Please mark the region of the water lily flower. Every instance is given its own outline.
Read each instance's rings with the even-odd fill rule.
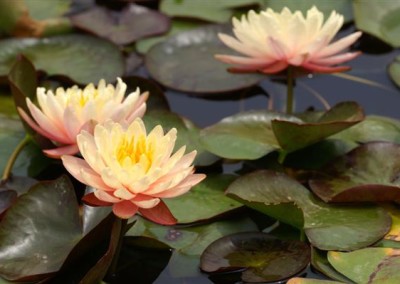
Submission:
[[[75,139],[82,129],[92,132],[95,124],[111,119],[118,122],[132,122],[135,118],[143,116],[146,110],[146,101],[148,97],[148,92],[141,94],[139,88],[125,97],[127,85],[118,77],[116,87],[110,84],[106,84],[105,80],[100,80],[97,88],[92,84],[87,85],[83,90],[75,86],[67,89],[61,88],[57,88],[54,95],[53,90],[47,90],[44,88],[37,88],[37,99],[39,107],[32,103],[28,97],[26,100],[27,106],[33,119],[23,110],[20,107],[18,110],[21,116],[35,131],[53,141],[59,147],[52,149],[47,149],[42,151],[47,155],[54,158],[58,158],[62,155],[67,154],[76,154],[79,150]]]
[[[245,56],[227,55],[216,54],[216,58],[226,63],[235,65],[230,70],[234,72],[253,72],[257,71],[269,74],[277,73],[284,70],[289,66],[295,66],[312,72],[329,73],[345,71],[351,68],[347,66],[336,66],[355,58],[360,52],[340,53],[352,44],[361,36],[361,32],[355,32],[333,43],[332,40],[343,24],[343,16],[333,11],[325,22],[323,14],[315,6],[308,10],[305,17],[299,10],[293,13],[285,6],[280,13],[274,12],[271,8],[257,14],[252,9],[247,15],[243,15],[240,21],[234,17],[233,22],[233,30],[235,37],[225,34],[219,34],[219,38],[226,45]]]
[[[69,155],[62,156],[62,161],[66,169],[79,181],[94,188],[94,192],[84,196],[84,202],[97,206],[112,206],[114,214],[120,218],[127,219],[138,213],[155,222],[166,225],[175,224],[176,220],[171,213],[161,198],[172,198],[187,192],[190,188],[205,178],[205,174],[194,174],[193,161],[196,155],[196,150],[185,155],[185,145],[172,154],[178,131],[174,128],[164,135],[163,128],[159,124],[148,135],[142,120],[138,118],[128,125],[124,125],[110,121],[96,125],[93,134],[83,130],[77,137],[78,146],[83,159]]]

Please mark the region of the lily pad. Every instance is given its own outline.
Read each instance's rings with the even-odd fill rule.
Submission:
[[[2,40],[0,43],[0,76],[7,75],[17,55],[22,53],[31,60],[38,70],[43,70],[49,75],[60,75],[67,76],[78,83],[85,84],[92,82],[96,83],[102,78],[109,82],[115,81],[115,79],[123,74],[124,70],[124,61],[118,47],[107,41],[89,36],[76,35],[67,35],[41,39],[31,38],[18,39],[14,38]]]
[[[169,88],[184,92],[193,93],[204,95],[227,92],[242,89],[257,84],[265,77],[260,74],[234,74],[227,71],[228,64],[221,63],[214,58],[213,54],[228,54],[233,52],[219,40],[217,34],[220,33],[231,33],[231,27],[228,25],[211,25],[179,33],[156,45],[151,48],[146,55],[145,62],[147,68],[151,76],[163,85]]]
[[[328,18],[332,11],[335,11],[344,16],[345,22],[349,22],[353,19],[352,2],[351,0],[337,0],[333,1],[329,0],[304,0],[300,1],[294,0],[264,0],[263,2],[264,6],[272,9],[275,11],[280,12],[284,7],[288,7],[292,12],[297,10],[301,11],[305,16],[307,12],[312,6],[316,6],[325,16],[325,20]]]
[[[392,219],[392,225],[390,231],[385,235],[384,239],[386,240],[395,241],[399,242],[398,244],[400,244],[400,210],[398,207],[390,204],[385,204],[384,208],[385,208],[390,215]]]
[[[356,1],[353,3],[354,11],[355,23],[358,29],[371,34],[377,37],[393,47],[400,47],[400,39],[398,35],[400,34],[400,2],[397,1],[387,0],[376,1],[372,0],[366,0],[364,1]]]
[[[309,181],[310,186],[314,193],[326,202],[368,202],[391,201],[400,199],[400,181],[398,177],[400,165],[400,145],[386,142],[372,142],[358,147],[346,155],[338,158],[321,170],[320,176]]]
[[[352,126],[358,123],[364,119],[364,113],[360,106],[354,102],[344,102],[336,105],[319,118],[317,122],[311,123],[289,121],[283,121],[276,119],[272,121],[272,128],[277,140],[284,151],[291,152],[300,149],[324,139],[325,138]]]
[[[387,212],[381,208],[376,206],[351,206],[330,205],[323,202],[313,196],[311,192],[304,187],[299,183],[284,174],[265,170],[255,172],[241,177],[235,180],[227,189],[227,194],[240,201],[246,205],[262,212],[272,213],[273,217],[284,222],[287,220],[287,211],[275,211],[274,206],[285,204],[291,204],[300,209],[303,214],[304,220],[303,228],[312,245],[322,250],[352,250],[365,247],[372,244],[380,239],[389,231],[391,223],[391,219]]]
[[[287,120],[300,121],[299,119],[292,116],[264,111],[249,111],[240,113],[230,117],[225,118],[218,123],[204,129],[200,133],[200,141],[207,150],[223,158],[236,159],[247,159],[252,160],[257,159],[280,148],[280,147],[272,131],[271,121],[276,119]]]
[[[353,281],[357,283],[369,283],[373,284],[384,283],[397,283],[400,278],[400,270],[398,269],[400,264],[400,249],[382,248],[367,248],[351,252],[338,252],[332,251],[328,253],[328,259],[334,268]]]
[[[305,278],[299,278],[295,277],[297,278],[293,278],[288,281],[287,284],[343,284],[343,282],[334,281],[326,280],[315,279]]]
[[[257,0],[241,0],[219,1],[207,0],[197,1],[185,0],[181,1],[171,0],[162,0],[160,4],[160,10],[169,16],[189,18],[193,18],[203,20],[214,22],[223,23],[228,21],[233,16],[235,7],[239,7],[255,5],[259,5],[261,1]]]
[[[400,56],[398,56],[391,62],[388,68],[388,71],[391,78],[395,84],[399,87],[400,87]]]
[[[17,198],[17,192],[13,190],[3,190],[1,191],[0,192],[0,216],[10,207]]]
[[[145,112],[144,121],[147,129],[153,129],[155,126],[160,125],[163,127],[165,133],[171,129],[176,128],[178,132],[174,151],[178,150],[182,146],[186,145],[186,152],[190,152],[197,149],[197,154],[194,163],[197,166],[205,166],[210,165],[214,163],[220,159],[213,154],[207,151],[199,141],[199,133],[200,131],[198,127],[188,120],[182,118],[176,114],[168,111],[158,110]]]
[[[170,210],[179,223],[190,223],[209,219],[242,207],[242,204],[226,196],[224,192],[228,186],[236,177],[232,175],[208,175],[204,181],[194,187],[188,192],[186,194],[170,199],[166,199],[164,200]],[[186,210],[191,207],[190,211]]]
[[[127,44],[136,41],[136,40],[154,35],[158,35],[167,32],[170,26],[170,20],[166,15],[139,5],[131,4],[126,6],[123,10],[119,12],[110,10],[103,7],[98,6],[79,14],[73,15],[70,18],[73,24],[80,28],[95,34],[101,37],[106,38],[117,44]]]
[[[247,283],[280,281],[288,278],[300,272],[306,268],[310,260],[310,248],[306,243],[299,241],[283,241],[264,233],[240,233],[229,235],[219,239],[210,244],[203,253],[201,257],[200,267],[203,271],[211,273],[218,272],[235,271],[239,269],[245,269],[242,274],[242,280]]]
[[[35,19],[39,20],[43,20],[51,18],[54,18],[62,16],[68,12],[72,3],[72,0],[65,0],[43,1],[35,1],[17,0],[25,3],[23,4],[28,8],[30,16]]]

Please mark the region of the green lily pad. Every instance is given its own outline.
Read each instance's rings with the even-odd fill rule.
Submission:
[[[12,205],[17,198],[17,192],[13,190],[3,190],[1,191],[0,192],[0,216]]]
[[[288,281],[287,284],[343,284],[343,282],[334,281],[326,280],[315,279],[305,278],[299,278],[295,277],[297,278],[293,278]]]
[[[152,111],[147,111],[143,119],[147,129],[153,129],[155,126],[160,125],[163,127],[165,133],[171,129],[176,128],[178,132],[175,146],[174,151],[178,150],[182,146],[186,145],[186,153],[190,152],[197,149],[197,154],[193,165],[200,166],[207,166],[212,164],[219,160],[219,158],[213,154],[207,151],[199,141],[199,133],[200,131],[198,127],[188,120],[182,118],[176,114],[168,111],[158,110]]]
[[[247,283],[281,281],[299,273],[306,268],[310,260],[310,248],[306,243],[299,241],[283,241],[264,233],[239,233],[237,234],[229,235],[219,239],[210,244],[203,253],[200,260],[200,267],[203,271],[211,273],[219,272],[234,271],[241,269],[246,269],[242,274],[242,280]]]
[[[43,1],[16,0],[18,1],[22,1],[29,11],[29,15],[33,18],[39,20],[43,20],[51,18],[54,18],[62,16],[68,12],[70,8],[72,0],[65,0]]]
[[[179,223],[190,223],[209,219],[236,209],[242,207],[242,204],[226,196],[224,192],[228,186],[236,177],[232,175],[208,175],[205,180],[191,189],[190,191],[183,195],[170,199],[166,199],[164,200],[170,210]],[[190,211],[186,210],[191,207]]]
[[[400,181],[398,177],[400,165],[400,145],[387,142],[372,142],[358,147],[346,155],[338,158],[321,170],[320,176],[309,181],[310,186],[314,193],[326,202],[368,202],[391,201],[400,199]]]
[[[366,0],[364,1],[356,1],[353,3],[354,11],[355,23],[358,29],[371,34],[377,37],[393,47],[400,47],[400,39],[398,35],[400,34],[400,2],[397,1],[387,0],[376,1],[372,0]]]
[[[179,33],[156,45],[151,48],[146,55],[145,62],[147,68],[150,74],[156,81],[169,88],[184,92],[201,94],[203,96],[212,94],[232,91],[242,89],[259,83],[264,77],[262,74],[235,74],[227,72],[228,65],[220,62],[214,58],[214,54],[228,54],[233,52],[221,42],[216,34],[221,33],[231,33],[231,27],[228,25],[210,25],[196,29]]]
[[[399,208],[391,204],[385,204],[384,206],[385,210],[389,213],[392,219],[392,225],[390,231],[385,235],[384,240],[388,240],[392,241],[399,242],[398,244],[400,244],[400,212]]]
[[[328,259],[329,261],[335,269],[356,283],[368,283],[375,284],[382,283],[397,283],[400,278],[400,270],[398,269],[400,264],[400,249],[382,248],[367,248],[351,252],[338,252],[332,251],[328,253]]]
[[[332,279],[342,282],[347,283],[355,283],[334,269],[332,265],[329,262],[327,258],[327,252],[325,251],[321,251],[314,248],[312,248],[311,255],[311,263],[314,269]]]
[[[170,26],[170,20],[166,15],[139,5],[131,4],[125,7],[122,11],[118,12],[114,11],[98,6],[78,14],[72,15],[70,18],[74,25],[82,29],[95,34],[101,37],[106,38],[117,44],[127,44],[136,41],[138,39],[160,34],[167,32]]]
[[[200,141],[207,150],[223,158],[238,159],[257,159],[280,148],[278,143],[272,130],[271,121],[277,119],[286,120],[301,121],[292,116],[264,111],[247,111],[225,118],[218,123],[204,129],[200,133]]]
[[[395,84],[399,87],[400,87],[400,56],[398,56],[391,62],[388,68],[388,71],[391,78]]]
[[[345,22],[349,22],[353,19],[352,2],[351,0],[337,0],[333,1],[329,0],[304,0],[300,1],[294,0],[263,0],[264,6],[272,9],[275,11],[279,12],[285,7],[287,7],[293,12],[297,10],[301,11],[305,16],[307,12],[312,6],[316,6],[325,16],[325,20],[328,18],[332,11],[335,11],[344,16]]]
[[[101,39],[83,35],[65,35],[41,39],[31,38],[18,39],[14,38],[0,41],[0,76],[7,75],[18,54],[22,53],[31,60],[38,70],[42,70],[51,75],[60,75],[67,76],[78,83],[85,84],[92,82],[96,83],[102,78],[109,82],[113,82],[118,77],[122,75],[124,71],[124,64],[122,55],[117,47],[109,42]]]
[[[364,120],[357,124],[334,135],[331,138],[343,140],[353,142],[360,143],[364,143],[378,141],[383,141],[396,143],[400,143],[400,121],[392,118],[373,115],[366,116]]]
[[[9,117],[18,117],[18,113],[17,113],[13,98],[10,94],[6,94],[0,93],[0,114],[2,114]]]
[[[325,138],[352,126],[358,123],[364,119],[364,114],[360,106],[354,102],[344,102],[336,105],[324,114],[315,123],[310,123],[287,121],[283,121],[276,119],[272,121],[272,128],[277,140],[284,151],[291,152],[300,149],[324,139]]]
[[[256,224],[248,218],[237,218],[233,220],[220,221],[205,225],[186,227],[172,227],[162,226],[148,221],[138,216],[132,228],[127,232],[126,237],[142,236],[145,237],[155,239],[163,243],[185,255],[195,255],[199,256],[210,243],[224,236],[235,233],[241,232],[258,231]]]
[[[301,210],[304,220],[303,228],[312,245],[322,250],[352,250],[365,247],[379,240],[389,231],[391,223],[391,219],[387,212],[381,208],[376,206],[351,206],[330,205],[323,202],[313,196],[311,192],[304,187],[298,182],[281,173],[264,170],[255,172],[241,177],[235,180],[227,189],[227,194],[240,201],[246,205],[262,212],[266,211],[275,218],[284,222],[287,220],[287,210],[274,211],[276,205],[291,204]]]
[[[185,0],[181,1],[171,0],[162,0],[160,4],[160,10],[166,14],[170,16],[179,17],[192,18],[214,22],[223,23],[229,21],[232,16],[233,16],[235,7],[239,7],[255,5],[259,5],[261,1],[257,0],[241,0],[219,1],[207,0],[197,1]]]

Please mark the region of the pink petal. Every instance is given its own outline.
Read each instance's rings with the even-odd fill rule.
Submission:
[[[288,67],[288,63],[284,61],[278,61],[261,70],[261,72],[268,74],[272,74],[277,73],[281,71],[282,71]]]
[[[94,173],[92,174],[97,174],[90,167],[85,160],[73,156],[65,155],[61,157],[64,166],[71,175],[79,181],[84,184],[86,184],[84,179],[81,175],[82,169],[84,169],[88,172],[92,171]]]
[[[96,190],[94,193],[94,194],[98,199],[103,201],[105,202],[116,203],[120,203],[121,201],[122,200],[105,191],[101,190]]]
[[[72,107],[67,107],[65,110],[63,120],[67,133],[71,140],[76,141],[76,136],[78,135],[83,123],[80,120],[75,111]]]
[[[77,145],[75,144],[71,145],[69,145],[52,149],[49,149],[43,150],[44,154],[49,157],[58,159],[63,155],[74,155],[79,152],[79,149]]]
[[[138,206],[140,208],[149,209],[154,207],[158,205],[160,201],[160,199],[158,198],[154,198],[154,197],[141,194],[138,194],[135,198],[130,201],[132,202]]]
[[[327,57],[338,53],[348,47],[356,41],[362,34],[361,32],[356,32],[341,39],[327,46],[320,51],[319,52],[317,51],[313,58],[318,58]]]
[[[355,58],[361,54],[361,52],[349,52],[347,53],[341,54],[329,57],[313,60],[311,61],[313,64],[320,65],[325,65],[329,66],[330,65],[334,65],[341,64],[341,63],[349,61]]]
[[[158,205],[150,209],[146,209],[140,208],[139,211],[143,217],[144,217],[156,223],[163,225],[175,225],[177,222],[176,218],[174,217],[169,209],[165,204],[163,201],[160,201]]]
[[[270,36],[268,38],[268,42],[271,46],[273,51],[274,51],[275,56],[275,60],[287,60],[286,49],[283,43],[276,39]]]
[[[82,201],[86,204],[92,206],[109,206],[113,205],[113,203],[105,202],[101,200],[98,199],[94,194],[95,193],[90,193],[82,197]]]
[[[269,65],[276,60],[268,60],[258,57],[259,58],[254,58],[229,55],[222,55],[218,54],[213,57],[225,63],[232,64],[248,66],[253,69],[257,69],[265,67]]]
[[[199,183],[206,178],[206,174],[193,174],[191,175],[190,175],[179,183],[179,184],[172,188],[166,190],[162,192],[155,194],[155,196],[162,198],[170,198],[182,195],[188,191],[194,186]]]
[[[336,73],[350,70],[351,68],[348,66],[326,67],[328,66],[326,66],[318,65],[310,63],[306,63],[302,64],[302,67],[312,72],[325,73]]]
[[[123,219],[127,219],[134,216],[137,212],[138,211],[138,207],[129,201],[123,201],[113,205],[113,211],[115,215]]]

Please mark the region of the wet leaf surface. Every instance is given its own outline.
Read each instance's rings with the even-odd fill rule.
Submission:
[[[400,56],[398,56],[391,62],[388,68],[388,72],[391,78],[395,84],[399,87],[400,87]]]
[[[230,33],[231,27],[224,25],[211,25],[196,29],[179,33],[169,38],[165,41],[154,46],[146,53],[145,62],[146,66],[151,76],[163,85],[174,90],[191,93],[197,93],[202,96],[209,96],[215,93],[227,92],[245,88],[257,84],[263,79],[263,75],[259,74],[236,74],[230,73],[226,70],[229,65],[219,62],[214,58],[214,54],[228,54],[233,52],[218,39],[217,34],[221,32],[226,33]]]
[[[312,245],[322,250],[352,250],[365,247],[379,240],[389,231],[391,223],[391,219],[387,212],[381,208],[376,206],[350,206],[328,205],[315,198],[309,191],[296,181],[281,173],[264,170],[255,172],[241,177],[234,181],[227,189],[227,194],[237,199],[246,205],[269,215],[284,222],[288,219],[292,222],[297,214],[297,225],[298,225],[302,217],[304,218],[304,223],[303,227],[308,238]],[[290,212],[294,215],[287,218],[283,212]],[[283,205],[292,206],[290,211],[285,208],[279,207]],[[303,216],[298,217],[298,212],[302,212]],[[297,212],[293,210],[294,206],[298,208]]]
[[[229,235],[215,241],[208,246],[201,256],[201,260],[200,267],[203,271],[211,273],[241,270],[245,269],[242,273],[242,279],[247,283],[270,282],[284,280],[304,270],[310,260],[310,249],[308,245],[300,241],[283,241],[264,233],[238,233],[240,234]]]
[[[384,142],[372,142],[363,145],[355,149],[346,155],[338,158],[321,170],[319,177],[309,181],[310,186],[314,193],[326,202],[359,202],[390,201],[400,199],[400,182],[398,179],[400,164],[400,145]]]

